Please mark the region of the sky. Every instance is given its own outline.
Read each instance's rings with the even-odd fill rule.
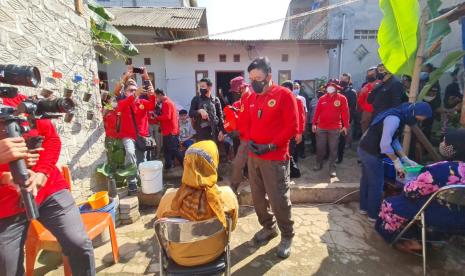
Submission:
[[[198,7],[206,7],[207,11],[207,17],[209,34],[212,34],[253,25],[286,17],[286,15],[290,0],[198,0]],[[271,39],[280,37],[284,21],[244,31],[237,32],[221,36],[213,36],[212,39],[218,38],[239,39]]]

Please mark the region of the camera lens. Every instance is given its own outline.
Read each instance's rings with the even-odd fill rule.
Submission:
[[[37,104],[37,113],[41,114],[46,113],[67,113],[73,111],[75,106],[74,102],[71,99],[67,98],[57,98],[59,99],[47,100],[40,100]]]
[[[10,64],[8,65],[0,64],[0,82],[12,85],[17,85],[33,87],[37,87],[41,81],[41,77],[39,69],[37,67],[29,66],[22,66]]]

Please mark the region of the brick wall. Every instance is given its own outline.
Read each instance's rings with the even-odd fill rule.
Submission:
[[[85,81],[89,83],[97,73],[97,65],[95,59],[95,53],[91,43],[90,30],[90,24],[87,9],[84,4],[84,14],[80,15],[75,12],[74,0],[1,0],[0,5],[0,63],[31,65],[39,67],[42,75],[42,82],[41,86],[53,90],[55,95],[62,96],[64,84],[76,74],[82,75]],[[97,88],[93,87],[91,91],[93,95],[91,101],[87,103],[82,101],[83,94],[82,87],[74,97],[77,107],[76,113],[71,123],[64,123],[62,119],[53,120],[62,141],[62,150],[59,163],[69,165],[72,170],[74,184],[72,189],[74,197],[81,200],[93,192],[103,188],[103,179],[96,179],[95,169],[97,165],[103,163],[105,159],[103,142],[105,137],[99,111],[100,101]],[[63,73],[63,82],[51,78],[53,68]],[[21,90],[30,95],[40,93],[40,89],[25,88]],[[87,110],[94,110],[94,120],[86,120]]]

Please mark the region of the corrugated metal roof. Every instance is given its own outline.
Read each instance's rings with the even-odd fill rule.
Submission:
[[[107,8],[116,18],[110,23],[115,26],[124,26],[129,27],[133,26],[138,27],[161,28],[170,29],[194,29],[198,28],[202,17],[206,10],[205,8],[156,8]]]

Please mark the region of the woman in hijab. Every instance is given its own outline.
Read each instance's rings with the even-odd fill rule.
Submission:
[[[217,182],[218,176],[217,172],[219,160],[219,155],[217,146],[213,141],[205,140],[194,144],[187,149],[184,160],[184,168],[181,187],[176,191],[167,191],[161,200],[156,213],[157,218],[169,217],[182,218],[191,221],[201,221],[210,219],[216,217],[223,225],[226,229],[226,219],[225,212],[228,212],[232,218],[232,230],[236,226],[238,215],[238,204],[237,199],[233,191],[228,187],[218,187]],[[179,265],[188,266],[194,266],[208,263],[219,257],[224,251],[226,243],[226,232],[222,232],[210,238],[197,242],[180,244],[178,243],[169,243],[167,248],[171,258]]]
[[[362,174],[360,182],[360,214],[368,214],[368,221],[375,222],[378,215],[382,199],[384,180],[384,174],[383,157],[387,156],[393,161],[397,174],[404,175],[404,166],[417,166],[418,164],[408,158],[404,152],[399,141],[399,137],[405,125],[413,125],[432,116],[432,111],[430,107],[427,103],[422,102],[411,104],[405,103],[396,108],[389,109],[379,114],[374,118],[365,134],[361,138],[358,149],[358,153],[362,166]]]
[[[424,167],[421,173],[416,179],[409,182],[405,185],[402,194],[392,197],[387,198],[383,201],[377,222],[375,227],[379,234],[389,243],[399,234],[425,203],[432,194],[443,186],[450,185],[465,185],[465,142],[465,129],[448,131],[444,139],[439,148],[440,153],[448,160],[456,160],[440,162]],[[437,233],[465,231],[465,212],[464,207],[460,208],[456,205],[444,202],[438,199],[432,202],[426,210],[425,215],[426,224],[437,231],[428,234],[428,240],[443,239]],[[401,240],[395,246],[397,249],[408,252],[421,253],[422,248],[420,243],[415,240]],[[409,239],[417,238],[421,237],[419,229],[411,228],[403,237]]]

